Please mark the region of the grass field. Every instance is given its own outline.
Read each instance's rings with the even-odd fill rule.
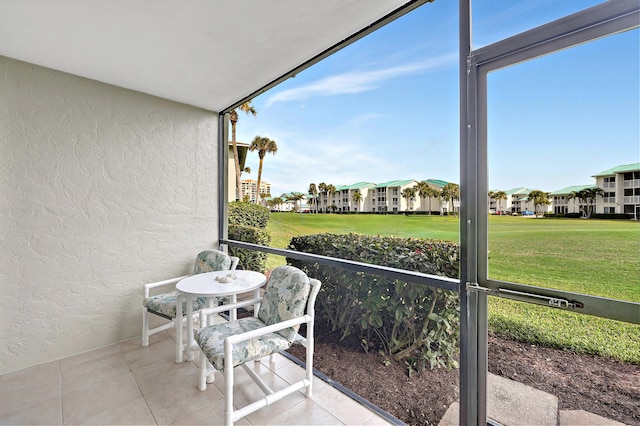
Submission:
[[[489,274],[491,278],[624,300],[640,302],[640,222],[619,220],[541,219],[504,216],[489,216]],[[609,357],[640,364],[640,326],[491,297],[489,322],[491,331],[512,336],[520,340]],[[447,216],[356,215],[272,213],[267,229],[272,235],[272,246],[285,248],[292,236],[325,232],[414,237],[459,241],[458,218]],[[284,263],[284,259],[277,256],[269,256],[268,268]]]

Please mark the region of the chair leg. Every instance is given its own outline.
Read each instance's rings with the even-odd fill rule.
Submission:
[[[308,322],[306,341],[306,366],[305,377],[309,382],[305,392],[306,397],[312,397],[313,370],[313,363],[314,341],[314,337],[313,332],[314,324],[313,319],[309,324]]]
[[[149,344],[149,326],[148,321],[149,323],[147,310],[144,306],[142,309],[142,318],[143,322],[142,329],[142,346],[148,346]]]
[[[225,425],[231,426],[233,423],[233,409],[234,411],[233,402],[233,365],[231,360],[226,358],[228,354],[231,359],[231,353],[225,349],[225,367],[224,371],[225,381]]]
[[[199,390],[202,391],[206,390],[206,386],[207,384],[206,380],[207,376],[207,363],[208,361],[203,351],[200,351],[200,359]]]

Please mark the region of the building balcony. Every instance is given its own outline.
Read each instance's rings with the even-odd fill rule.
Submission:
[[[626,188],[639,188],[640,186],[640,179],[636,179],[632,180],[624,180],[623,183],[623,187]]]
[[[640,196],[627,196],[623,197],[623,203],[626,204],[640,204]]]

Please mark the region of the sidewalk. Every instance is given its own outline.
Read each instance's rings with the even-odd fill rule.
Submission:
[[[505,426],[525,425],[578,426],[595,425],[604,426],[623,426],[623,424],[582,410],[558,410],[558,398],[553,395],[533,388],[524,384],[489,373],[488,382],[487,415],[492,421]],[[449,408],[437,426],[458,426],[459,420],[459,402],[454,402]]]

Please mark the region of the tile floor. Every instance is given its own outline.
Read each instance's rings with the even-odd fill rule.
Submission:
[[[214,382],[201,392],[197,389],[198,367],[194,362],[175,363],[174,330],[151,336],[149,347],[141,347],[139,337],[107,347],[0,376],[0,424],[7,425],[203,425],[223,424],[224,377],[218,372]],[[314,378],[313,397],[307,399],[302,392],[295,393],[240,420],[235,424],[259,425],[387,425],[388,421],[318,378]],[[259,374],[275,389],[293,377],[297,379],[303,376],[305,370],[281,355],[277,355],[274,364],[267,357],[259,363],[252,363]],[[264,394],[242,369],[236,369],[235,401],[244,405],[249,398],[254,399]]]

